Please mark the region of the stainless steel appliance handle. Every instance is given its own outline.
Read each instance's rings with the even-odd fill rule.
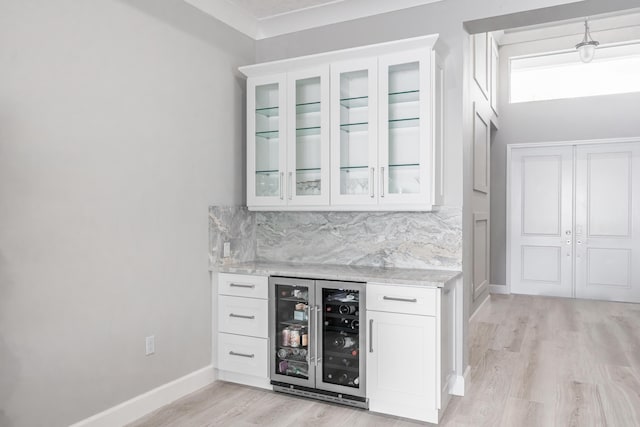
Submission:
[[[242,357],[249,358],[254,358],[255,356],[255,354],[250,354],[238,353],[230,350],[229,355]]]
[[[320,306],[316,305],[314,308],[315,313],[314,318],[315,318],[315,322],[314,339],[315,340],[314,347],[314,355],[315,353],[314,362],[314,366],[318,366],[318,364],[321,360],[322,359],[318,357],[318,338],[320,330],[319,325],[319,318]]]
[[[231,314],[230,312],[229,317],[235,318],[248,319],[252,320],[256,318],[255,317],[254,315],[250,316],[244,315],[240,315],[232,313]]]
[[[369,352],[372,353],[373,351],[373,319],[370,319],[369,324]]]
[[[293,173],[291,172],[289,172],[288,179],[288,199],[291,200],[292,200],[292,184],[293,178],[292,180]]]
[[[380,197],[385,197],[384,178],[384,167],[381,167],[380,170]]]
[[[375,197],[374,183],[375,181],[375,169],[376,168],[372,167],[370,169],[370,178],[369,182],[370,190],[370,197],[373,198]]]
[[[397,301],[402,302],[416,303],[418,299],[414,298],[410,299],[393,297],[383,296],[383,300]]]
[[[284,172],[280,172],[279,186],[280,194],[280,199],[282,200],[284,199],[283,190]]]
[[[229,285],[230,287],[247,288],[251,289],[255,288],[255,285],[248,284],[230,283]]]

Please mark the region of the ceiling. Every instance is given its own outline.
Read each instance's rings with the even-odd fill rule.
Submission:
[[[182,0],[249,36],[257,40],[331,24],[418,6],[444,0],[289,0]]]

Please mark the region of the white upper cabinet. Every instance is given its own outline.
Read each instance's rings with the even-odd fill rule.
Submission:
[[[287,204],[291,206],[327,206],[329,202],[330,189],[329,168],[329,67],[325,66],[308,70],[288,73],[287,78],[287,93],[289,106],[287,124],[288,128],[287,149]]]
[[[247,201],[249,209],[260,210],[430,210],[442,201],[442,106],[442,65],[434,48],[438,36],[428,36],[250,66],[239,69],[248,76],[247,157]]]
[[[286,202],[285,194],[286,136],[286,101],[285,74],[280,74],[275,76],[257,77],[248,81],[247,90],[249,95],[247,101],[247,205],[252,206],[283,206]]]
[[[331,184],[331,204],[337,206],[369,206],[378,204],[376,173],[378,165],[377,126],[378,121],[377,80],[377,62],[375,58],[337,63],[331,65]]]

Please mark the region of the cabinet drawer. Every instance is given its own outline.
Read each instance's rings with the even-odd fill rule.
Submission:
[[[267,299],[268,297],[268,277],[266,276],[243,275],[239,274],[219,273],[218,276],[218,295],[224,295],[239,296],[252,298]]]
[[[378,311],[432,316],[436,315],[437,294],[440,290],[433,288],[412,287],[393,285],[366,284],[366,309]]]
[[[268,300],[221,295],[218,302],[218,323],[219,331],[229,333],[263,338],[267,338],[268,334]]]
[[[268,377],[268,340],[263,338],[258,338],[219,333],[218,336],[218,369],[248,375],[259,377]]]

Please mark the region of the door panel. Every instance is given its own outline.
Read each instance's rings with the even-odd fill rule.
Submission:
[[[510,172],[511,184],[509,197],[510,201],[511,270],[510,275],[512,293],[561,296],[568,297],[572,295],[572,209],[573,149],[569,146],[562,147],[545,147],[513,149]]]
[[[576,148],[576,227],[575,246],[576,296],[580,298],[589,298],[620,301],[640,302],[640,248],[638,235],[640,228],[640,142],[633,143],[605,144],[580,146]]]

